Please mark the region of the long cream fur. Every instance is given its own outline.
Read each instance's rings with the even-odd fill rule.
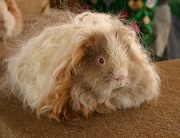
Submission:
[[[38,115],[45,113],[48,113],[50,117],[59,120],[59,116],[63,115],[67,119],[69,119],[76,114],[81,114],[87,117],[91,113],[95,111],[100,112],[108,112],[123,108],[137,107],[144,101],[156,98],[159,94],[160,80],[154,65],[150,61],[146,53],[138,41],[135,33],[131,28],[127,27],[116,18],[109,15],[89,12],[78,14],[71,22],[63,25],[53,26],[46,29],[39,35],[34,37],[27,41],[18,53],[6,60],[8,64],[6,86],[10,88],[10,92],[19,97],[23,102],[25,106],[30,106],[31,108],[36,110]],[[77,73],[79,71],[78,64],[82,59],[84,55],[84,50],[87,40],[92,35],[97,32],[104,34],[107,39],[107,44],[111,55],[113,66],[115,70],[114,75],[117,76],[122,73],[129,76],[124,87],[118,89],[114,80],[110,81],[110,86],[107,87],[98,83],[98,88],[94,87],[93,90],[101,91],[95,99],[93,94],[89,94],[73,83],[73,78]],[[127,51],[125,46],[130,43],[128,50]],[[88,86],[94,85],[92,80]],[[94,82],[96,82],[96,78],[94,78]],[[112,34],[116,31],[115,35]]]

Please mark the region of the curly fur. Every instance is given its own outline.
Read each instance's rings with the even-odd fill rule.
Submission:
[[[16,4],[15,0],[1,0],[0,3],[0,21],[5,21],[4,25],[0,25],[0,33],[1,37],[5,38],[14,37],[20,34],[22,30],[22,20],[21,13],[19,9]]]
[[[78,15],[69,23],[62,25],[53,26],[46,29],[39,35],[32,38],[26,43],[24,45],[18,53],[7,60],[8,65],[6,86],[10,87],[10,92],[19,97],[23,101],[24,105],[36,110],[38,115],[45,113],[49,113],[49,117],[54,118],[59,121],[62,117],[68,120],[78,115],[82,115],[86,117],[95,111],[101,113],[105,113],[117,110],[122,108],[124,109],[138,106],[145,101],[156,98],[159,94],[160,80],[154,65],[150,60],[140,44],[133,29],[126,26],[118,19],[110,15],[97,13],[86,12]],[[105,65],[100,65],[97,60],[99,56],[103,56],[106,60]],[[120,76],[124,76],[127,78],[121,82],[117,82],[116,78]]]

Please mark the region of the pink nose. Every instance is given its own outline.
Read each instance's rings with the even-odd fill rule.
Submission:
[[[6,21],[4,20],[0,20],[0,24],[3,25],[1,24],[5,24]]]
[[[114,78],[118,81],[121,82],[125,80],[127,78],[125,76],[121,75],[117,78]]]

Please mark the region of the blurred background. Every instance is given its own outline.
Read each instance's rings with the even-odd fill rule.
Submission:
[[[30,15],[33,16],[39,14],[48,14],[52,9],[65,10],[69,10],[78,13],[86,10],[90,10],[98,12],[108,13],[117,15],[123,21],[125,21],[125,24],[132,26],[136,32],[143,46],[151,52],[153,56],[153,59],[157,60],[161,60],[174,59],[180,58],[180,0],[25,0],[27,1],[21,0],[16,0],[17,4],[21,11],[24,16]]]

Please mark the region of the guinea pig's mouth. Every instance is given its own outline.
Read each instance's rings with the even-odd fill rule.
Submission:
[[[117,83],[116,86],[115,90],[116,89],[117,89],[125,87],[125,82],[120,82],[122,83]]]
[[[0,23],[0,29],[4,29],[3,28],[5,29],[5,25]]]
[[[114,86],[116,90],[117,89],[120,88],[125,87],[127,79],[127,77],[117,77],[119,78],[115,78],[113,84],[114,82]]]
[[[6,32],[6,28],[0,26],[0,37],[3,37],[4,36]]]
[[[7,21],[4,19],[0,19],[0,26],[1,26],[5,25]]]

